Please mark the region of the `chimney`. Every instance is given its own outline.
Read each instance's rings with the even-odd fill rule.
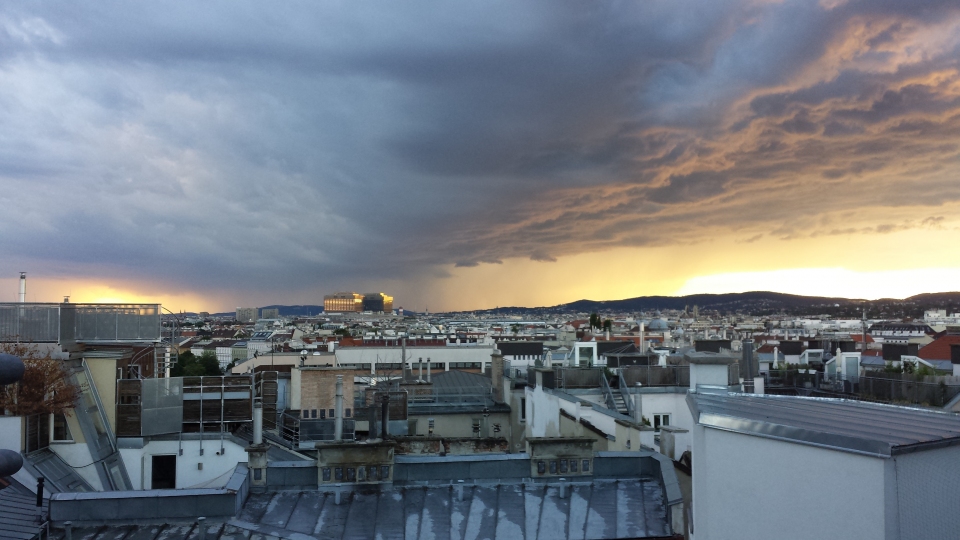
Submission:
[[[502,353],[499,349],[494,348],[491,354],[491,374],[494,398],[495,402],[500,403],[504,403],[504,362]]]
[[[406,361],[406,337],[403,337],[401,344],[401,359],[402,357],[401,369],[402,379],[407,381],[408,367]]]
[[[646,353],[647,347],[645,341],[645,323],[641,320],[639,324],[639,329],[640,353]]]
[[[25,303],[26,285],[26,272],[20,272],[19,291],[19,303]]]
[[[254,404],[253,417],[253,444],[256,445],[262,444],[262,434],[263,414],[262,405],[259,401]]]
[[[774,348],[773,355],[773,361],[772,365],[775,369],[779,361],[779,348],[775,346]]]
[[[426,378],[427,383],[431,383],[431,360],[428,356],[427,363],[427,380]]]
[[[336,375],[336,382],[335,407],[335,441],[338,442],[342,441],[343,437],[343,375]]]
[[[642,408],[641,406],[642,402],[641,395],[638,393],[631,395],[634,401],[634,419],[636,423],[641,425],[643,424],[642,417]],[[641,382],[636,383],[638,390],[641,386]]]
[[[755,376],[754,379],[754,394],[760,395],[764,395],[765,391],[764,385],[766,380],[761,376]]]
[[[741,350],[742,355],[741,366],[741,374],[747,381],[759,375],[759,365],[755,360],[753,355],[754,351],[753,346],[755,342],[751,339],[743,339]]]
[[[418,382],[423,382],[423,360],[421,356],[418,360],[419,373]]]

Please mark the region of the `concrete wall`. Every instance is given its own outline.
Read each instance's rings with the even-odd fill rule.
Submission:
[[[295,461],[291,462],[267,462],[267,488],[276,490],[309,489],[316,489],[318,485],[318,470],[316,461]]]
[[[906,540],[955,537],[960,529],[960,514],[957,507],[957,502],[960,498],[960,447],[950,447],[907,454],[895,457],[895,477],[898,484],[894,509],[898,508],[900,539]]]
[[[560,401],[558,397],[544,391],[542,387],[526,387],[527,412],[525,437],[555,437],[560,436],[560,425],[559,421]]]
[[[467,483],[472,483],[476,480],[516,479],[528,477],[530,473],[530,457],[525,454],[513,454],[509,455],[479,456],[447,456],[443,458],[414,456],[396,456],[394,467],[394,483],[401,483],[431,481],[451,481],[455,484],[457,480],[462,479]]]
[[[425,414],[409,415],[408,419],[417,421],[416,435],[427,435],[429,428],[429,419],[434,418],[434,429],[433,436],[440,437],[470,438],[477,436],[473,431],[473,419],[479,419],[481,427],[481,437],[501,437],[510,438],[510,413],[491,413],[485,420],[481,412],[466,412],[453,414]],[[502,431],[497,435],[493,430],[494,423],[499,423]]]
[[[247,463],[247,454],[243,447],[228,439],[223,440],[224,453],[220,456],[220,440],[208,440],[160,441],[156,440],[147,442],[142,448],[120,448],[120,453],[134,489],[151,489],[152,455],[177,455],[176,488],[181,489],[204,488],[219,488],[225,484],[238,463]],[[200,455],[201,441],[204,454]],[[182,444],[183,455],[178,455]],[[198,464],[202,464],[202,469],[198,469]]]
[[[885,463],[882,459],[697,426],[694,430],[693,459],[693,531],[695,540],[739,538],[750,539],[787,538],[794,540],[832,538],[872,540],[885,538]]]
[[[85,358],[84,361],[88,367],[105,412],[112,433],[116,431],[116,409],[117,363],[115,359],[105,358]]]
[[[444,347],[416,347],[408,346],[406,350],[406,358],[409,369],[417,370],[417,360],[422,357],[424,362],[430,357],[431,363],[481,363],[484,370],[490,363],[493,346],[461,345],[462,346],[451,345]],[[401,363],[402,352],[400,347],[343,347],[336,349],[337,365],[352,364],[373,364],[377,363],[396,364]]]
[[[727,386],[729,378],[729,368],[727,364],[699,364],[691,363],[690,368],[690,387],[695,389],[697,385],[708,385]]]

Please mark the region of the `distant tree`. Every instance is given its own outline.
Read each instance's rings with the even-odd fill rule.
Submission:
[[[0,344],[0,351],[20,357],[25,366],[24,377],[17,383],[0,387],[0,414],[5,410],[16,416],[26,416],[40,414],[64,414],[74,407],[79,395],[79,389],[70,379],[70,375],[64,366],[62,361],[54,358],[37,348],[21,344]]]
[[[614,322],[610,319],[607,319],[603,321],[603,330],[608,331],[612,331],[612,322]]]
[[[594,329],[599,329],[601,326],[601,317],[596,313],[592,313],[589,318],[589,322],[591,330]]]
[[[180,354],[178,362],[171,370],[171,376],[175,377],[188,376],[217,376],[223,374],[220,368],[218,360],[214,351],[206,350],[198,357],[188,351]]]

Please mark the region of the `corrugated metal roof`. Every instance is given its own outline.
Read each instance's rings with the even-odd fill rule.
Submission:
[[[41,526],[37,519],[36,495],[23,495],[10,489],[2,489],[0,493],[0,540],[29,540],[38,536]],[[48,500],[43,500],[43,516],[47,514]]]
[[[839,399],[768,395],[690,393],[687,399],[695,420],[701,425],[746,434],[766,437],[831,448],[838,450],[884,457],[938,447],[960,444],[960,417],[956,414],[923,409]]]

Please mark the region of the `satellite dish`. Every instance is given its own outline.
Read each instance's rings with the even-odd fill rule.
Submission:
[[[0,353],[0,385],[5,385],[14,383],[18,381],[23,377],[25,369],[24,364],[20,358],[6,353]]]
[[[0,477],[5,477],[13,475],[21,469],[23,464],[23,459],[20,453],[6,449],[0,449]]]

